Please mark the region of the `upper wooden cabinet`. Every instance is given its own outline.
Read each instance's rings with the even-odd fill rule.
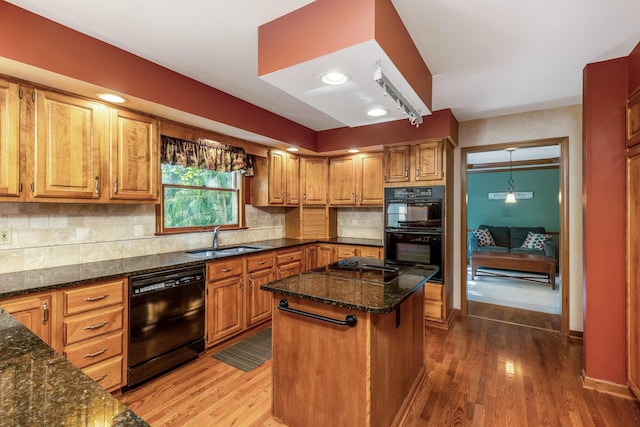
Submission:
[[[384,175],[385,183],[417,183],[437,181],[441,181],[444,176],[443,159],[444,140],[433,140],[410,145],[392,146],[385,147],[384,164]]]
[[[302,157],[300,164],[300,177],[302,197],[302,205],[327,205],[328,165],[328,159],[325,157]]]
[[[253,178],[253,185],[252,204],[255,206],[298,206],[300,203],[300,191],[299,158],[297,155],[287,152],[279,150],[270,150],[267,158],[260,157],[256,157],[254,163],[255,174]]]
[[[0,200],[8,200],[17,199],[20,195],[20,167],[19,144],[19,119],[20,111],[19,84],[0,79]]]
[[[151,117],[126,111],[111,109],[111,129],[110,158],[109,197],[113,200],[146,200],[155,201],[158,197],[158,162],[157,124],[155,119]]]
[[[349,156],[333,158],[329,158],[329,201],[331,205],[350,205],[354,206],[365,205],[383,205],[383,182],[382,178],[383,164],[383,152],[365,153]]]
[[[101,195],[100,150],[105,145],[108,119],[108,107],[96,102],[48,91],[35,89],[35,133],[33,141],[33,179],[31,186],[33,199],[47,198],[99,199]]]
[[[640,142],[640,87],[628,98],[627,103],[627,146],[630,147],[635,145]]]

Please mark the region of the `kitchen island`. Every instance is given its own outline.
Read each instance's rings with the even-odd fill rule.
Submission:
[[[409,402],[425,374],[423,332],[423,284],[437,272],[436,266],[393,267],[384,265],[382,261],[360,258],[352,258],[330,265],[263,285],[261,289],[274,292],[273,329],[273,416],[290,427],[317,425],[384,427],[400,424]]]

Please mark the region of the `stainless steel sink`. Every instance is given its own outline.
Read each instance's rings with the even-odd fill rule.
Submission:
[[[244,253],[248,253],[263,249],[262,247],[256,246],[240,245],[230,247],[215,249],[210,248],[190,251],[186,251],[187,255],[204,258],[210,258],[228,255],[239,254]]]

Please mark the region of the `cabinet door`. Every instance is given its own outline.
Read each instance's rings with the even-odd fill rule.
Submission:
[[[260,285],[273,281],[275,277],[273,268],[269,268],[248,273],[248,285],[246,302],[247,320],[247,326],[251,326],[271,317],[272,309],[272,293],[260,289]]]
[[[628,382],[636,397],[640,398],[640,236],[640,145],[635,145],[629,152],[630,157],[627,161],[627,231],[627,302],[628,306],[627,315],[628,332],[627,330]]]
[[[158,166],[159,160],[157,152],[156,121],[150,117],[126,111],[111,109],[111,143],[109,191],[110,199],[121,200],[156,201],[158,196]]]
[[[357,190],[359,205],[383,205],[384,201],[383,184],[383,153],[366,153],[361,155],[360,164],[360,168],[358,172],[358,178],[356,181],[360,187]]]
[[[242,301],[243,283],[242,278],[237,276],[214,282],[207,285],[207,304],[206,308],[207,330],[207,345],[210,345],[224,338],[241,331],[243,329],[242,318]]]
[[[329,159],[329,202],[333,205],[356,205],[356,156],[333,158]]]
[[[52,92],[36,90],[36,136],[34,145],[33,198],[56,197],[70,199],[100,199],[100,151],[103,146],[108,126],[108,109],[103,105],[86,100]]]
[[[326,158],[303,157],[301,160],[301,168],[302,204],[307,205],[325,205],[327,202],[327,190],[328,168],[328,163]]]
[[[270,205],[285,205],[286,189],[286,154],[282,152],[272,150],[269,154],[269,176],[268,180],[269,202]]]
[[[399,146],[395,146],[385,147],[384,154],[385,157],[384,162],[385,182],[389,183],[396,182],[408,182],[410,179],[409,175],[410,163],[410,151],[411,146],[407,145],[403,145]]]
[[[415,181],[424,181],[439,180],[443,178],[442,155],[443,141],[432,141],[414,145]]]
[[[318,246],[317,253],[317,266],[320,267],[327,265],[334,261],[334,247],[331,245],[322,244]]]
[[[286,157],[286,205],[300,205],[300,185],[299,162],[299,156],[287,152]]]
[[[20,109],[19,88],[18,84],[12,83],[8,81],[0,79],[0,199],[7,198],[16,198],[20,195],[19,186],[20,173],[19,144]]]
[[[17,320],[48,344],[51,345],[51,322],[50,318],[51,308],[51,295],[47,294],[46,295],[27,297],[23,298],[11,299],[0,302],[0,306]]]
[[[304,260],[305,258],[304,270],[310,270],[316,268],[318,265],[318,247],[315,245],[311,245],[304,248]]]

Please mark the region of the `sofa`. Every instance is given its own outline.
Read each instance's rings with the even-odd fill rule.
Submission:
[[[544,227],[520,227],[492,226],[483,224],[476,229],[472,230],[469,242],[469,254],[475,251],[484,252],[538,254],[556,258],[556,244],[551,240],[551,235],[546,234]]]

